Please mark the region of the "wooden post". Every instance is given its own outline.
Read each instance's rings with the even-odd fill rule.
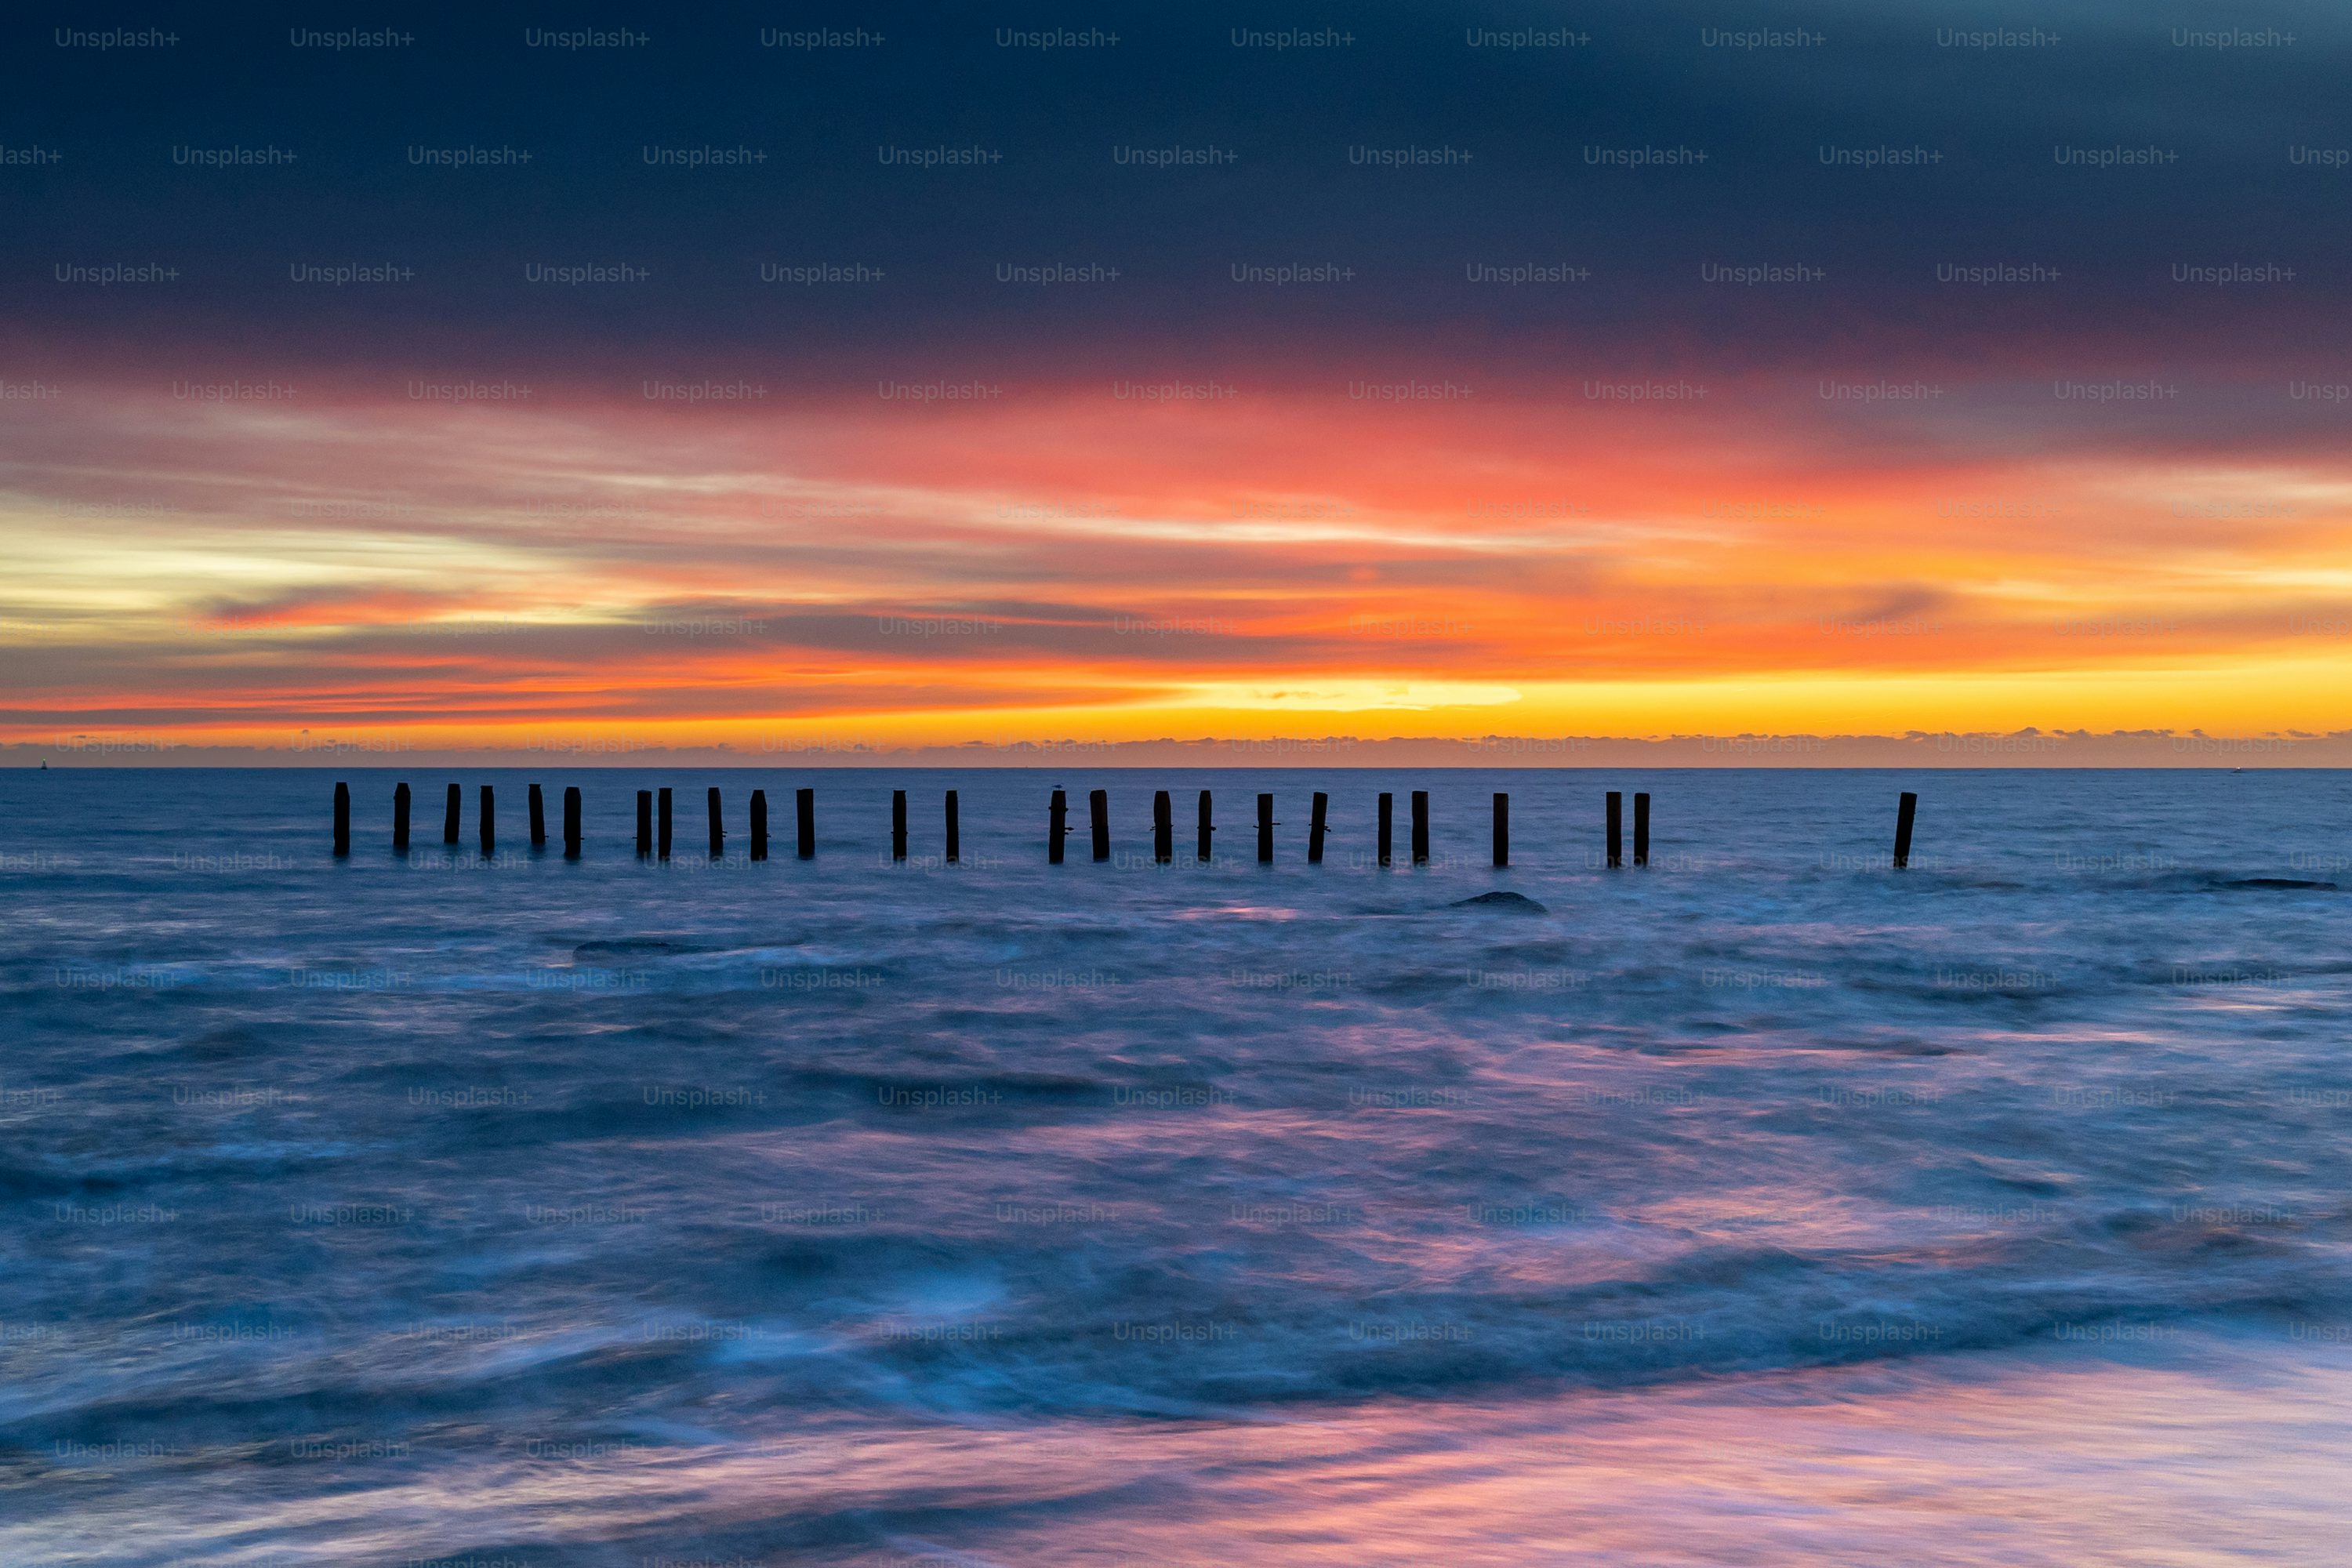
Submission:
[[[1618,791],[1609,791],[1606,795],[1606,864],[1609,868],[1622,868],[1622,793]]]
[[[350,853],[351,824],[350,789],[347,783],[339,782],[335,785],[333,798],[333,855],[346,858]]]
[[[1496,868],[1507,868],[1509,863],[1509,798],[1507,793],[1496,792],[1493,797],[1493,822],[1492,837],[1493,863]]]
[[[908,854],[907,797],[905,790],[897,790],[893,793],[892,814],[892,858],[894,861],[905,861]]]
[[[1917,799],[1916,793],[1906,791],[1901,794],[1892,864],[1895,870],[1907,868]]]
[[[960,812],[958,791],[950,790],[945,793],[944,807],[945,826],[945,860],[949,865],[960,862]]]
[[[1637,792],[1633,798],[1633,863],[1636,868],[1646,868],[1649,858],[1650,822],[1650,795],[1645,792]]]
[[[796,797],[797,856],[803,859],[813,859],[816,853],[815,820],[813,786],[797,789]]]
[[[640,858],[647,858],[652,854],[653,834],[653,797],[650,790],[638,790],[636,797],[635,852]]]
[[[1391,865],[1392,817],[1393,795],[1389,793],[1382,793],[1378,795],[1377,861],[1384,868]]]
[[[1213,831],[1212,792],[1205,789],[1199,793],[1197,828],[1197,860],[1209,863],[1213,858]]]
[[[752,791],[749,805],[751,840],[750,858],[755,861],[764,861],[768,858],[769,846],[768,804],[763,789]]]
[[[444,840],[445,846],[454,846],[458,843],[460,805],[460,787],[457,783],[447,784],[446,802]]]
[[[397,784],[394,795],[393,847],[395,852],[405,853],[409,847],[411,807],[412,795],[409,784],[404,782]]]
[[[487,859],[495,857],[495,817],[493,786],[486,784],[479,787],[479,809],[478,837],[481,855]]]
[[[1310,826],[1307,859],[1309,864],[1321,864],[1323,858],[1326,835],[1328,796],[1327,792],[1313,793],[1310,812]]]
[[[1426,864],[1429,858],[1429,816],[1428,795],[1427,791],[1413,791],[1412,795],[1412,855],[1414,865]]]
[[[1155,863],[1164,865],[1172,863],[1172,803],[1170,792],[1163,790],[1155,792],[1153,805],[1153,837]]]
[[[530,843],[534,848],[543,848],[547,841],[542,791],[540,784],[532,783],[528,787],[528,815]]]
[[[708,788],[708,819],[709,856],[716,860],[723,857],[724,834],[720,790],[716,785]]]
[[[1272,864],[1274,858],[1274,795],[1261,792],[1257,797],[1257,860],[1259,864]]]
[[[1056,865],[1064,863],[1067,810],[1066,791],[1057,788],[1052,792],[1049,806],[1049,838],[1048,843],[1049,863]]]
[[[673,793],[671,788],[665,786],[657,791],[657,853],[660,859],[667,860],[671,855],[673,837]]]
[[[564,826],[565,854],[568,858],[578,858],[582,852],[583,829],[582,795],[578,786],[566,786],[564,799]]]
[[[1098,789],[1090,792],[1089,798],[1092,857],[1096,862],[1108,861],[1110,855],[1107,791]]]

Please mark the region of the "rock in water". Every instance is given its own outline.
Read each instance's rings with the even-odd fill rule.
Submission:
[[[709,946],[664,939],[633,937],[629,938],[591,941],[576,944],[572,950],[575,957],[588,957],[627,954],[657,956],[673,953],[688,953],[717,951]]]
[[[1465,908],[1483,908],[1538,914],[1548,912],[1547,906],[1514,891],[1496,890],[1457,901],[1451,907]]]

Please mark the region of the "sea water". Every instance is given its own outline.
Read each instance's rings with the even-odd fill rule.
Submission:
[[[0,777],[0,1563],[160,1564],[2175,1563],[2340,1561],[2351,1387],[2352,779],[2327,772],[1783,772],[406,769],[332,770],[15,770]],[[1605,790],[1652,795],[1650,865],[1605,866]],[[676,789],[673,858],[634,855],[635,792]],[[1886,863],[1900,789],[1922,795],[1910,868]],[[1046,795],[1072,792],[1068,862],[1046,863]],[[1176,860],[1151,861],[1151,792],[1173,792]],[[1431,792],[1432,858],[1409,864],[1408,791]],[[353,853],[329,854],[333,781],[353,786]],[[794,857],[793,791],[815,788],[817,855]],[[1512,866],[1490,865],[1490,797],[1511,793]],[[1113,858],[1091,862],[1085,800],[1108,790]],[[585,853],[561,852],[562,786],[584,791]],[[413,847],[388,848],[395,780],[416,787]],[[1310,791],[1331,795],[1325,862],[1304,861]],[[769,798],[774,858],[748,858],[750,790]],[[1255,863],[1255,795],[1276,795],[1276,861]],[[1396,794],[1395,865],[1373,856],[1378,792]],[[1214,792],[1216,858],[1194,859],[1195,797]],[[529,844],[523,795],[537,780],[557,843]],[[909,795],[909,858],[889,858],[891,791]],[[442,790],[464,784],[463,842],[440,843]],[[961,861],[942,859],[940,799],[961,796]],[[475,840],[482,784],[497,786],[496,854]],[[718,785],[730,837],[709,855],[704,790]]]

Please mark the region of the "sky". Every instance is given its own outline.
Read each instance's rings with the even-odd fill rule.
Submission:
[[[18,9],[0,59],[0,742],[228,746],[876,745],[1186,737],[1841,734],[2090,730],[2318,736],[2352,730],[2351,15],[2339,6],[1588,5],[404,8],[399,16]]]

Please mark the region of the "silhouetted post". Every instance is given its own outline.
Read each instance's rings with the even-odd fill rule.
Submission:
[[[796,798],[797,855],[801,859],[813,859],[816,853],[816,843],[814,791],[813,786],[797,789]]]
[[[1155,863],[1164,865],[1172,862],[1172,804],[1170,791],[1155,791],[1153,805],[1153,837]]]
[[[1912,839],[1917,796],[1915,792],[1902,792],[1899,803],[1895,839],[1892,863],[1895,869],[1906,868]]]
[[[671,788],[665,786],[658,789],[657,803],[657,853],[659,858],[667,861],[671,856],[673,838],[673,793]]]
[[[481,855],[486,858],[493,858],[495,853],[495,817],[493,786],[487,784],[479,786],[479,812],[478,837]]]
[[[1213,832],[1212,792],[1204,789],[1199,793],[1197,828],[1197,859],[1202,863],[1213,859]]]
[[[528,816],[530,843],[534,848],[543,847],[547,842],[542,792],[540,784],[532,783],[528,787]]]
[[[905,790],[897,790],[893,792],[892,813],[892,858],[895,862],[906,860],[908,853],[907,797]]]
[[[1622,868],[1622,793],[1618,791],[1609,791],[1606,796],[1606,864],[1609,868]]]
[[[338,782],[335,786],[333,799],[333,854],[338,857],[348,857],[350,850],[351,825],[350,790],[347,783]]]
[[[1509,798],[1507,793],[1496,792],[1493,797],[1493,827],[1492,834],[1493,863],[1496,868],[1507,868],[1509,861]]]
[[[958,791],[950,790],[945,793],[944,807],[945,844],[945,862],[950,864],[958,863],[960,859],[960,812]]]
[[[1378,795],[1377,861],[1384,868],[1391,865],[1392,817],[1393,795],[1389,793],[1382,793]]]
[[[636,796],[636,815],[635,852],[640,858],[647,858],[652,854],[653,836],[653,797],[650,790],[639,790]]]
[[[754,790],[751,795],[749,806],[751,844],[750,858],[756,862],[768,859],[769,841],[768,804],[763,790]]]
[[[1415,790],[1412,795],[1412,855],[1414,865],[1426,864],[1429,858],[1429,820],[1428,792]]]
[[[724,833],[720,789],[711,785],[708,790],[708,818],[709,854],[714,860],[723,856]]]
[[[1310,814],[1310,829],[1307,859],[1309,864],[1322,863],[1326,834],[1328,795],[1325,792],[1315,792],[1312,796]]]
[[[583,829],[582,812],[582,795],[578,786],[567,786],[564,798],[564,827],[565,853],[568,858],[578,858],[582,852]]]
[[[1636,868],[1646,868],[1649,858],[1650,819],[1650,795],[1645,792],[1637,792],[1633,798],[1633,863]]]
[[[411,787],[404,782],[397,784],[394,795],[393,835],[393,848],[397,852],[405,853],[409,847],[411,807]]]
[[[1065,840],[1067,829],[1067,810],[1066,791],[1057,788],[1052,792],[1049,806],[1049,863],[1058,865],[1065,861]]]
[[[447,785],[446,802],[444,840],[445,846],[455,846],[459,842],[460,788],[457,784],[452,783]]]
[[[1262,793],[1257,797],[1257,859],[1259,864],[1271,864],[1274,858],[1274,797],[1272,794]]]
[[[1093,859],[1097,862],[1108,861],[1110,855],[1107,790],[1091,791],[1089,796],[1090,821]]]

